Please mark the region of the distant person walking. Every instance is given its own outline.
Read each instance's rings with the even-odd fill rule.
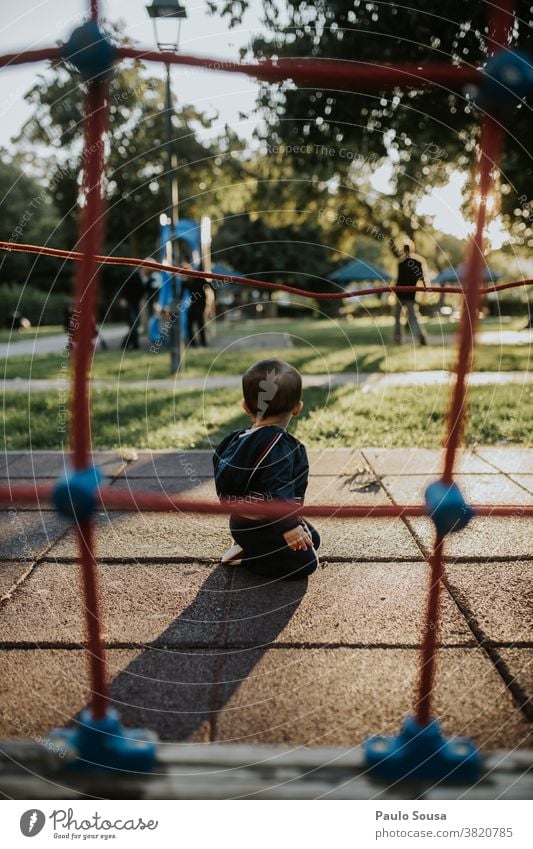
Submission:
[[[403,252],[398,263],[397,287],[416,287],[421,282],[424,288],[427,284],[428,276],[426,263],[424,259],[414,252],[414,243],[408,238],[403,245]],[[422,345],[427,345],[427,339],[418,321],[416,305],[416,291],[401,293],[396,293],[394,343],[402,344],[402,333],[401,318],[404,307],[407,315],[407,320],[412,336]]]
[[[128,276],[120,291],[122,305],[125,307],[127,321],[129,326],[128,331],[122,341],[121,346],[124,350],[140,348],[139,337],[141,305],[144,297],[146,288],[144,276],[139,269],[134,269]]]
[[[207,292],[206,293],[207,281],[203,278],[183,275],[182,290],[183,296],[186,300],[187,304],[187,343],[192,347],[207,347],[206,330],[205,332],[206,318]],[[185,257],[181,264],[184,269],[191,269],[190,258]]]

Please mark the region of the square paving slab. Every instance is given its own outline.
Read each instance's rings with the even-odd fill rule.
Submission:
[[[128,463],[127,474],[131,477],[150,477],[154,478],[165,477],[212,477],[213,473],[212,452],[208,451],[193,450],[185,451],[171,450],[173,451],[149,452],[138,452],[138,460]]]
[[[101,565],[99,571],[102,606],[103,639],[108,643],[133,644],[157,642],[163,645],[217,645],[224,624],[227,595],[228,571],[222,567],[214,568],[199,564],[165,565],[158,564],[124,565]],[[38,565],[5,605],[0,620],[0,641],[40,643],[80,643],[84,641],[85,628],[79,574],[76,564],[43,563]]]
[[[9,477],[10,473],[9,468],[15,463],[24,455],[19,452],[14,452],[0,451],[0,477]]]
[[[250,650],[226,654],[223,668],[222,708],[216,724],[218,741],[249,743],[283,743],[287,745],[335,745],[350,746],[360,743],[367,735],[377,733],[397,733],[403,717],[411,711],[416,682],[419,656],[416,650],[374,649],[271,649],[265,652]],[[493,666],[479,649],[442,649],[439,655],[439,673],[437,678],[435,710],[441,719],[446,733],[471,736],[478,744],[491,748],[527,745],[527,724]]]
[[[96,541],[97,557],[102,558],[143,558],[172,557],[178,560],[185,558],[217,559],[232,544],[227,518],[223,516],[211,516],[207,518],[188,514],[154,514],[137,512],[98,514]],[[319,529],[322,537],[321,556],[373,559],[389,558],[420,559],[421,553],[404,523],[399,520],[382,518],[349,520],[324,519],[315,523]],[[78,556],[75,534],[72,530],[50,551],[51,558],[70,558]]]
[[[486,636],[494,642],[533,641],[533,561],[525,562],[499,562],[484,564],[453,564],[446,567],[450,584],[473,612],[477,622]]]
[[[171,513],[170,514],[137,513],[97,513],[96,556],[101,559],[131,558],[173,558],[178,561],[184,558],[217,559],[232,543],[228,528],[227,518],[223,516],[211,516],[206,519],[200,515]],[[76,535],[71,531],[50,552],[52,558],[70,558],[77,557]]]
[[[278,583],[257,578],[236,566],[227,629],[227,641],[229,645],[307,644],[418,645],[421,641],[429,578],[429,567],[424,563],[390,563],[334,563],[314,573],[307,582],[302,581]],[[472,633],[446,590],[443,594],[441,641],[474,645]]]
[[[11,560],[34,559],[56,540],[63,531],[67,529],[70,523],[52,511],[24,511],[13,508],[0,513],[0,550],[2,560]]]
[[[480,447],[476,449],[476,455],[494,466],[502,472],[509,474],[533,474],[533,450],[530,448],[512,447]]]
[[[175,652],[146,649],[141,652],[137,650],[109,650],[107,654],[112,682],[110,690],[111,702],[120,712],[125,724],[131,727],[148,727],[154,729],[162,739],[207,741],[217,656],[206,652]],[[3,682],[3,696],[0,711],[0,736],[34,739],[35,735],[44,735],[51,727],[67,725],[89,701],[90,691],[86,653],[81,650],[36,649],[4,651],[0,656],[0,676]]]
[[[369,448],[363,449],[363,455],[376,473],[389,476],[408,475],[438,475],[442,472],[444,455],[442,450],[438,449],[414,448],[375,449]],[[480,456],[470,451],[463,450],[458,452],[457,472],[467,474],[490,474],[497,471]]]
[[[465,475],[460,474],[455,476],[455,480],[467,501],[472,504],[509,504],[518,505],[533,504],[533,496],[523,488],[503,474],[487,474]],[[431,475],[394,476],[386,476],[382,478],[382,484],[397,504],[423,504],[425,488],[436,479]]]
[[[498,652],[516,682],[530,702],[530,711],[533,716],[533,648],[501,648]],[[533,745],[533,732],[529,743]]]
[[[215,486],[212,478],[204,477],[194,477],[190,479],[184,476],[153,478],[141,478],[133,477],[128,473],[116,479],[113,484],[113,488],[123,491],[140,492],[151,492],[159,495],[178,496],[189,499],[217,501]]]
[[[310,465],[310,475],[354,475],[368,468],[368,464],[364,458],[361,451],[347,448],[345,449],[311,449],[307,451]]]
[[[322,542],[319,556],[324,559],[339,557],[344,558],[372,560],[383,559],[416,560],[422,557],[421,551],[406,526],[400,519],[378,518],[352,519],[318,519],[314,522],[320,531]]]
[[[26,563],[8,562],[0,562],[0,600],[4,600],[17,583],[25,576],[32,567],[31,561]],[[1,616],[0,618],[0,631],[1,629]]]
[[[310,478],[306,495],[306,502],[312,504],[387,504],[392,502],[369,469],[357,474],[340,476],[326,475],[315,476]],[[114,488],[121,490],[144,491],[173,495],[200,500],[217,500],[215,485],[212,477],[195,477],[189,478],[184,476],[153,478],[135,478],[128,471],[113,483]]]
[[[511,474],[510,477],[513,481],[526,490],[531,494],[533,494],[533,474]]]
[[[59,452],[45,452],[35,451],[35,452],[19,455],[17,459],[9,463],[9,477],[27,479],[57,477],[65,474],[66,470],[70,468],[70,454]],[[93,453],[94,462],[99,466],[104,476],[111,477],[119,473],[126,463],[115,452],[99,451]],[[5,470],[1,475],[6,476]]]
[[[531,518],[507,518],[475,517],[465,529],[448,537],[445,546],[447,557],[473,557],[483,560],[484,557],[501,558],[513,557],[517,559],[533,557],[533,540],[531,530]],[[408,523],[427,554],[431,553],[434,537],[434,526],[429,518],[421,517],[408,519]]]

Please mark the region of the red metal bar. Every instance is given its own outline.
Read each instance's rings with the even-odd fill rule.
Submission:
[[[486,215],[487,200],[493,184],[492,172],[498,163],[502,144],[502,127],[490,117],[484,117],[481,129],[479,171],[479,184],[480,202],[477,216],[476,229],[471,245],[465,276],[466,281],[460,329],[458,358],[456,369],[457,374],[448,421],[448,433],[445,443],[445,456],[443,476],[444,482],[451,482],[456,454],[462,436],[466,409],[466,378],[471,368],[480,302],[480,282],[483,260],[483,238]]]
[[[83,191],[85,204],[81,212],[80,225],[80,263],[78,267],[75,286],[75,309],[79,319],[78,326],[74,333],[74,368],[72,402],[72,422],[71,437],[74,467],[78,469],[86,468],[91,450],[90,426],[91,416],[88,386],[88,377],[93,348],[93,340],[100,269],[96,256],[101,244],[104,209],[102,182],[104,155],[104,135],[107,119],[107,85],[104,81],[90,83],[87,95],[86,106]]]
[[[102,507],[111,512],[123,511],[135,512],[139,511],[167,513],[174,512],[213,515],[227,515],[237,512],[239,508],[234,504],[210,500],[196,500],[169,493],[155,493],[133,490],[118,490],[113,487],[104,486],[99,489],[97,496]],[[246,514],[276,518],[303,513],[307,516],[345,518],[421,517],[427,514],[423,505],[320,505],[308,504],[303,507],[299,504],[289,505],[285,502],[272,501],[262,504],[250,503],[240,507]],[[34,504],[51,500],[53,485],[33,482],[0,486],[0,503]],[[533,505],[490,505],[473,505],[478,516],[501,517],[533,517]]]
[[[92,353],[100,267],[95,257],[101,247],[104,206],[103,197],[104,135],[107,123],[107,82],[94,80],[88,87],[85,108],[85,136],[83,156],[83,182],[84,205],[80,217],[80,240],[82,256],[75,283],[75,307],[79,316],[79,323],[74,335],[74,367],[71,404],[72,412],[71,439],[73,465],[75,469],[82,470],[88,466],[91,453],[91,414],[89,392],[89,369]],[[106,661],[101,634],[99,604],[97,566],[94,555],[93,522],[92,517],[78,524],[77,532],[85,603],[85,614],[92,685],[92,709],[95,719],[102,719],[105,715],[108,698]]]
[[[62,56],[62,51],[60,47],[54,47],[24,51],[20,51],[16,53],[11,53],[0,56],[0,67],[14,66],[27,63],[50,60],[59,60]]]
[[[105,716],[108,699],[108,687],[105,651],[101,635],[101,627],[98,578],[98,569],[94,554],[94,532],[92,518],[79,522],[77,529],[78,544],[79,548],[83,592],[85,601],[85,618],[88,638],[87,645],[91,675],[91,704],[94,717],[99,720]]]
[[[514,0],[497,0],[491,7],[491,17],[489,27],[489,38],[493,43],[491,46],[491,54],[495,53],[497,49],[503,48],[509,45],[511,38],[514,20],[515,5]]]
[[[416,706],[416,716],[419,726],[425,726],[430,720],[431,704],[436,668],[436,649],[440,618],[440,600],[441,584],[444,570],[443,549],[444,538],[436,534],[434,550],[429,562],[431,567],[430,584],[421,653],[418,694]]]
[[[471,368],[480,301],[480,281],[483,258],[483,241],[488,196],[493,186],[493,170],[499,162],[503,140],[502,126],[486,115],[482,120],[480,139],[480,154],[478,166],[480,202],[477,217],[475,234],[471,243],[466,272],[466,285],[462,311],[456,381],[450,409],[442,479],[448,483],[452,483],[457,450],[464,429],[466,398],[466,378]],[[417,709],[417,720],[420,726],[427,724],[430,719],[436,663],[436,647],[440,618],[440,603],[441,585],[444,572],[444,537],[436,533],[433,553],[430,559],[431,575],[424,635],[422,644]],[[495,34],[496,41],[501,45],[510,36],[512,21],[507,15],[514,7],[505,0],[504,13],[495,6],[491,15],[490,28]]]
[[[194,67],[206,70],[245,74],[267,82],[279,82],[290,80],[301,86],[314,86],[361,90],[382,90],[396,87],[423,88],[438,86],[458,90],[467,85],[479,83],[482,72],[477,68],[469,66],[454,66],[448,63],[422,63],[393,66],[381,65],[376,62],[291,58],[250,63],[233,62],[222,59],[195,56],[169,51],[160,51],[126,46],[117,48],[118,57]]]
[[[453,286],[399,287],[391,286],[371,287],[350,292],[325,293],[315,292],[281,284],[258,280],[253,278],[184,269],[178,266],[171,266],[154,261],[137,258],[96,255],[95,258],[98,263],[104,265],[119,265],[145,268],[210,279],[228,283],[287,292],[297,294],[303,297],[321,300],[343,299],[381,293],[394,293],[399,290],[403,293],[410,292],[432,292],[464,295],[465,291],[462,286]],[[0,241],[0,250],[35,254],[73,261],[81,261],[83,254],[77,251],[70,251],[42,246]],[[519,280],[487,287],[483,286],[480,291],[484,295],[532,284],[533,279]]]

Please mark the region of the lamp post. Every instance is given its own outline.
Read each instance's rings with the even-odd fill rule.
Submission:
[[[170,63],[166,62],[166,104],[167,154],[167,212],[170,236],[166,243],[166,262],[170,265],[175,265],[178,259],[174,250],[174,238],[175,228],[178,221],[178,205],[177,158],[173,143],[172,126],[172,109]],[[148,13],[153,22],[155,40],[159,50],[176,52],[179,47],[182,20],[187,17],[186,9],[176,0],[152,0],[152,4],[146,7]],[[181,369],[182,349],[180,303],[176,276],[172,274],[171,279],[170,323],[169,328],[171,359],[171,371],[174,375]]]

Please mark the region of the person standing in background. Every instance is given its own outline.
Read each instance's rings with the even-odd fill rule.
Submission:
[[[125,307],[127,320],[129,327],[128,331],[122,341],[121,346],[124,350],[140,348],[139,338],[141,304],[145,294],[146,287],[140,269],[134,268],[128,276],[121,289],[121,303]]]
[[[182,289],[183,295],[187,302],[187,344],[193,347],[207,347],[207,343],[205,327],[206,323],[206,311],[207,297],[206,288],[208,284],[205,278],[188,276],[183,274]],[[186,270],[191,268],[190,257],[184,257],[181,265]]]
[[[409,239],[405,239],[403,246],[403,252],[398,263],[397,287],[417,287],[420,282],[425,289],[429,277],[425,260],[414,252],[415,244]],[[418,340],[420,345],[427,345],[427,339],[418,321],[416,305],[416,291],[409,291],[400,294],[396,292],[394,344],[402,344],[402,335],[401,318],[404,307],[407,315],[407,321],[413,338]]]

